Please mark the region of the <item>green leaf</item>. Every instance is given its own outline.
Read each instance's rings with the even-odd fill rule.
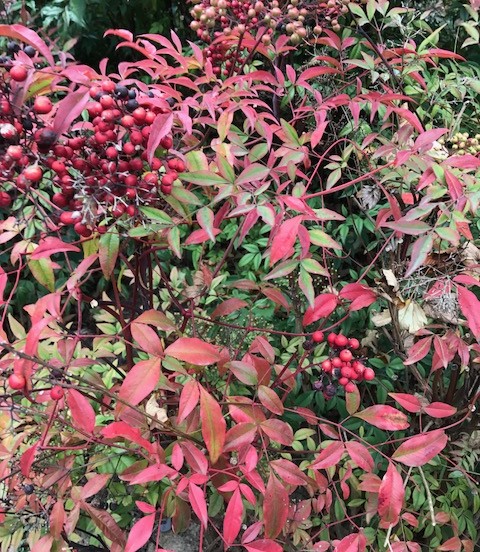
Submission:
[[[202,170],[188,173],[182,173],[182,179],[188,182],[202,186],[210,186],[222,184],[229,184],[229,181],[217,174],[211,171]]]
[[[112,229],[100,237],[99,244],[99,260],[102,271],[106,279],[109,279],[114,269],[118,257],[120,240],[119,234]]]
[[[309,304],[309,306],[313,308],[314,304],[315,295],[312,278],[308,272],[301,266],[298,281],[299,286],[305,295]]]
[[[323,276],[328,277],[329,273],[327,269],[322,266],[319,262],[313,259],[305,259],[300,262],[302,268],[308,272],[313,274],[317,274]]]
[[[169,225],[173,225],[173,221],[165,212],[153,207],[148,206],[140,207],[141,213],[151,220]]]
[[[287,141],[295,145],[300,146],[301,146],[301,144],[297,133],[294,127],[289,123],[283,119],[281,119],[281,125],[284,132],[286,136]]]
[[[242,171],[242,172],[237,178],[235,182],[238,187],[244,184],[262,180],[268,176],[270,172],[269,168],[263,165],[256,163],[254,163]]]
[[[289,274],[298,267],[299,262],[295,260],[288,260],[280,264],[264,277],[265,282],[267,280],[283,277]]]
[[[336,249],[341,250],[342,248],[340,244],[334,240],[327,234],[323,230],[319,229],[310,229],[309,232],[310,238],[312,243],[317,246]]]
[[[55,290],[55,278],[51,259],[47,258],[44,258],[36,260],[28,260],[28,266],[35,280],[48,289],[52,294]]]

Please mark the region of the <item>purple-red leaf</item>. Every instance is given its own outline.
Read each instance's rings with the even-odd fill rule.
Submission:
[[[387,393],[391,397],[406,410],[412,413],[417,413],[421,411],[422,405],[419,399],[415,396],[411,394],[401,393]]]
[[[441,429],[417,435],[407,440],[399,446],[392,456],[392,458],[408,466],[417,467],[422,466],[428,462],[444,449],[447,443],[448,438],[444,430]]]
[[[480,302],[473,292],[462,286],[457,285],[458,301],[459,301],[460,309],[467,319],[468,325],[469,328],[478,341],[480,338]]]
[[[304,216],[299,215],[288,220],[282,223],[275,235],[272,242],[270,257],[270,265],[274,264],[278,261],[293,254],[293,247],[297,237],[299,226]]]
[[[162,113],[157,115],[151,126],[151,131],[149,136],[146,150],[147,152],[148,162],[151,163],[155,153],[155,151],[159,145],[161,140],[170,133],[173,123],[173,113],[168,113],[164,114]]]
[[[179,408],[177,418],[177,422],[178,424],[182,423],[198,404],[200,396],[200,392],[196,381],[190,378],[184,385],[181,392],[179,403]]]
[[[314,301],[314,306],[307,309],[304,316],[303,321],[303,325],[306,326],[323,318],[327,317],[334,311],[337,306],[338,298],[335,294],[331,293],[325,293],[316,297]]]
[[[95,413],[93,408],[87,398],[82,395],[81,393],[74,389],[69,389],[67,393],[67,402],[71,412],[72,420],[74,425],[87,433],[91,433],[95,426]]]
[[[116,411],[117,415],[124,411],[129,405],[133,406],[137,405],[154,390],[159,380],[160,374],[161,361],[158,357],[154,357],[147,360],[143,360],[134,365],[125,377],[118,394],[119,398],[124,402],[117,402]]]
[[[281,532],[284,527],[287,520],[289,508],[289,495],[283,484],[271,473],[267,485],[264,498],[263,510],[264,516],[265,536],[270,539],[275,539]]]
[[[218,362],[221,358],[218,348],[197,338],[182,337],[178,339],[172,344],[165,349],[165,354],[182,361],[197,365],[198,366],[206,366]]]
[[[79,252],[80,250],[77,246],[64,242],[58,238],[50,236],[40,242],[38,246],[32,253],[30,257],[32,260],[36,260],[44,258],[47,258],[56,253],[73,251],[71,252]]]
[[[409,425],[406,415],[400,411],[388,405],[375,405],[353,415],[363,420],[380,429],[392,431],[407,429]]]
[[[361,533],[355,533],[347,536],[342,539],[334,548],[334,552],[364,552],[366,549],[367,541],[365,536]]]
[[[223,538],[228,546],[232,545],[238,535],[242,524],[244,509],[240,490],[237,488],[233,493],[228,503],[225,513],[223,528]]]
[[[203,437],[210,456],[211,463],[215,464],[223,451],[226,435],[226,423],[219,403],[202,387],[200,387],[200,408],[201,428]]]
[[[144,546],[148,541],[153,531],[155,519],[155,513],[142,518],[133,525],[128,536],[125,552],[135,552]]]
[[[397,524],[403,503],[405,491],[404,492],[403,481],[394,464],[390,461],[386,473],[382,479],[379,490],[378,499],[378,512],[381,519],[382,527],[386,527]]]
[[[449,417],[453,415],[457,412],[457,408],[451,405],[445,403],[439,402],[434,402],[423,408],[425,413],[434,418],[444,418]]]
[[[325,469],[333,466],[337,464],[340,460],[345,450],[345,447],[343,443],[339,441],[334,441],[327,446],[319,455],[315,461],[310,467],[312,469]]]

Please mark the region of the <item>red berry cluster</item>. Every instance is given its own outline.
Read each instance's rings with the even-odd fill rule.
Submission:
[[[76,123],[68,136],[58,136],[43,117],[53,109],[52,101],[47,96],[39,96],[19,108],[13,106],[13,97],[26,78],[26,69],[15,61],[0,69],[0,188],[0,208],[10,207],[13,194],[34,188],[46,177],[50,178],[54,188],[50,199],[52,204],[63,211],[59,213],[59,222],[72,226],[80,236],[87,237],[96,229],[102,232],[107,229],[104,223],[122,216],[133,217],[137,215],[139,206],[160,203],[164,196],[171,193],[175,180],[187,169],[183,160],[169,154],[174,145],[172,135],[164,136],[151,162],[147,158],[147,146],[153,123],[159,115],[172,112],[169,102],[159,91],[139,91],[108,79],[93,85],[89,90],[91,99],[86,106],[87,120]]]
[[[332,380],[336,380],[340,386],[344,387],[346,393],[354,392],[356,388],[356,384],[364,380],[369,382],[375,378],[375,373],[373,369],[365,366],[361,360],[354,357],[354,351],[358,350],[360,346],[358,339],[354,338],[349,338],[342,334],[336,334],[332,332],[327,336],[327,342],[330,346],[330,353],[329,358],[323,361],[320,366],[323,373],[329,376]],[[316,388],[323,390],[326,398],[330,398],[336,393],[336,388],[330,384],[325,389],[322,382],[318,382]],[[324,334],[320,331],[316,331],[312,335],[313,342],[318,343],[323,342],[324,338]]]
[[[309,40],[322,34],[324,28],[330,28],[337,33],[341,29],[338,18],[349,12],[348,4],[357,0],[328,0],[328,2],[292,0],[288,3],[277,0],[204,0],[195,4],[191,11],[193,20],[190,25],[200,39],[211,45],[206,51],[206,56],[213,62],[215,74],[229,74],[232,70],[232,56],[236,56],[235,49],[230,49],[221,39],[222,35],[227,37],[234,32],[238,35],[248,32],[254,35],[259,27],[264,30],[260,41],[268,47],[275,31],[289,35],[291,44],[296,45],[305,40]],[[224,63],[223,71],[220,67]]]

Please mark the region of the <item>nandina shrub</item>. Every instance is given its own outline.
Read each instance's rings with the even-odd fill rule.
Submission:
[[[17,43],[3,63],[0,84],[2,169],[0,287],[2,303],[3,450],[0,476],[8,490],[3,507],[6,546],[40,551],[82,547],[85,542],[111,550],[138,550],[151,542],[161,551],[160,521],[170,517],[175,532],[199,522],[201,546],[252,551],[383,549],[473,550],[479,504],[474,484],[478,390],[477,340],[480,336],[477,255],[478,140],[465,122],[461,132],[435,127],[435,117],[419,109],[405,90],[408,86],[429,97],[425,83],[444,58],[460,67],[461,56],[435,47],[436,34],[381,48],[369,36],[342,26],[354,20],[360,29],[378,18],[383,33],[406,12],[372,1],[364,9],[353,3],[336,23],[331,22],[296,45],[283,28],[288,12],[277,13],[269,40],[259,40],[258,28],[241,27],[213,37],[220,50],[233,51],[235,66],[192,43],[189,55],[175,35],[133,37],[127,30],[108,31],[144,57],[137,63],[122,63],[113,74],[68,62],[55,54],[33,31],[20,26],[1,27],[2,34]]]

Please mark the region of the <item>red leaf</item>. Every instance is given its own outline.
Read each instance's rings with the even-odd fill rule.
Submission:
[[[85,500],[90,497],[96,494],[104,487],[111,477],[111,474],[96,474],[90,479],[88,481],[81,489],[80,495],[81,499]]]
[[[305,485],[312,480],[296,465],[292,462],[286,459],[279,459],[277,460],[272,460],[270,463],[271,468],[275,471],[280,478],[288,484],[293,485]]]
[[[469,328],[478,341],[480,338],[480,302],[474,293],[466,288],[457,285],[458,299],[461,311],[466,316]]]
[[[403,361],[404,365],[410,365],[418,362],[424,358],[429,352],[431,347],[433,336],[429,336],[419,340],[409,349],[408,354],[408,358]]]
[[[21,472],[24,477],[29,477],[30,473],[31,467],[35,458],[37,447],[38,449],[39,441],[26,450],[22,455],[19,462]]]
[[[459,537],[455,536],[446,541],[446,542],[436,548],[437,551],[445,552],[450,551],[458,552],[460,551],[462,547],[462,543]]]
[[[182,337],[178,339],[164,350],[165,354],[186,362],[199,366],[206,366],[218,362],[221,358],[218,348],[197,338]]]
[[[283,548],[272,540],[268,539],[261,539],[247,544],[243,544],[244,548],[249,552],[283,552]]]
[[[258,382],[258,376],[255,367],[250,364],[246,362],[240,361],[232,361],[226,364],[226,365],[239,381],[247,385],[255,386]]]
[[[280,398],[276,392],[272,389],[266,386],[262,385],[258,387],[257,395],[259,399],[263,406],[273,413],[278,415],[282,415],[284,411],[284,406]]]
[[[119,527],[111,515],[106,511],[95,508],[88,503],[82,501],[81,506],[88,514],[94,523],[107,538],[117,544],[125,547],[125,537],[122,530]]]
[[[224,448],[224,452],[237,451],[249,444],[253,441],[257,432],[257,426],[253,423],[248,423],[238,423],[228,430],[226,434],[226,440]]]
[[[114,439],[117,437],[123,438],[144,448],[153,455],[154,449],[154,445],[142,437],[139,429],[131,427],[130,425],[125,422],[121,421],[119,422],[114,422],[103,428],[101,434],[108,439]]]
[[[339,295],[342,298],[352,301],[349,310],[354,311],[359,310],[370,305],[376,301],[377,297],[376,293],[366,285],[358,283],[351,283],[344,286]]]
[[[54,539],[59,539],[61,536],[66,518],[63,501],[59,500],[54,505],[51,511],[50,516],[50,533],[56,538]]]
[[[137,484],[142,485],[149,482],[156,481],[160,481],[166,477],[171,480],[178,475],[176,471],[165,464],[159,464],[157,463],[142,470],[136,474],[128,480],[130,485]]]
[[[428,151],[432,146],[434,141],[438,140],[441,136],[448,132],[448,128],[436,128],[423,132],[419,135],[415,141],[414,145],[414,149],[419,150]]]
[[[319,455],[315,461],[310,467],[312,469],[325,469],[333,466],[337,464],[340,460],[345,450],[345,447],[343,443],[339,441],[334,441],[327,446]]]
[[[155,513],[142,518],[133,525],[129,533],[125,549],[125,552],[135,552],[144,546],[150,538],[153,531],[155,520]]]
[[[444,449],[448,441],[448,437],[443,430],[436,430],[430,432],[417,435],[403,442],[393,454],[392,458],[408,466],[415,467],[422,466],[428,462]]]
[[[280,420],[273,418],[263,421],[260,425],[262,431],[271,439],[277,442],[288,446],[292,444],[294,438],[292,429],[290,425]]]
[[[380,429],[392,431],[407,429],[409,425],[406,415],[400,411],[388,405],[375,405],[353,415],[363,420]]]
[[[208,524],[207,506],[203,490],[196,485],[190,482],[188,493],[189,500],[193,510],[197,516],[205,529]]]
[[[187,441],[180,442],[182,451],[189,466],[193,471],[202,475],[206,475],[208,470],[208,462],[203,453],[191,443]]]
[[[151,514],[156,512],[156,508],[150,504],[142,501],[135,501],[136,505],[142,513],[147,514]]]
[[[440,402],[434,402],[423,408],[425,413],[432,417],[437,418],[444,418],[449,417],[453,415],[457,412],[457,408],[448,404]]]
[[[345,443],[346,449],[348,454],[355,463],[362,469],[367,472],[371,472],[375,465],[372,457],[369,451],[365,446],[360,443],[356,441],[349,441]]]
[[[32,253],[30,257],[33,260],[37,260],[43,258],[49,257],[56,253],[72,251],[74,252],[78,252],[81,250],[79,248],[73,245],[64,242],[58,238],[54,237],[48,237],[41,241],[39,245]]]
[[[147,152],[148,162],[151,163],[156,150],[160,143],[161,139],[168,135],[170,133],[173,123],[173,115],[171,112],[166,114],[162,113],[157,115],[151,126],[151,131],[149,136],[146,150]]]
[[[52,127],[54,132],[58,135],[64,134],[70,127],[73,121],[80,115],[91,98],[89,94],[89,89],[82,88],[82,89],[69,93],[57,103],[57,108]]]
[[[463,194],[463,188],[460,180],[452,173],[446,169],[444,171],[445,178],[449,191],[450,195],[454,201],[460,198]]]
[[[405,491],[404,490],[402,477],[398,472],[393,463],[389,462],[387,471],[382,480],[379,491],[378,498],[378,512],[382,522],[382,525],[387,526],[391,524],[395,526],[398,522],[403,503]]]
[[[159,337],[155,330],[154,330],[145,324],[137,323],[135,320],[131,325],[131,330],[132,336],[144,352],[158,357],[163,355],[163,348]]]
[[[55,62],[50,50],[45,42],[41,39],[37,33],[30,29],[18,24],[12,25],[0,25],[0,36],[8,37],[28,44],[37,50],[45,57],[50,66],[54,66]]]
[[[309,307],[306,311],[303,320],[303,325],[306,326],[312,323],[317,321],[322,318],[328,317],[335,309],[338,303],[338,299],[336,295],[332,293],[326,293],[318,296],[315,299],[313,308]]]
[[[220,406],[216,400],[202,387],[200,387],[200,408],[201,428],[203,437],[210,456],[211,463],[215,464],[222,453],[225,441],[226,433],[226,423]]]
[[[289,508],[289,496],[283,484],[270,472],[269,478],[264,497],[263,511],[264,515],[265,536],[270,539],[275,539],[281,532],[286,524]]]
[[[115,411],[117,415],[123,412],[129,405],[134,406],[138,405],[142,400],[153,392],[159,380],[160,374],[161,361],[158,357],[154,357],[147,360],[143,360],[134,365],[127,374],[119,390],[118,396],[123,402],[118,402]]]
[[[242,523],[244,511],[240,490],[237,488],[234,492],[228,503],[225,513],[224,523],[223,524],[223,538],[228,546],[232,545],[236,538],[240,530]]]
[[[71,412],[72,420],[74,425],[87,433],[91,433],[95,427],[95,413],[93,408],[87,398],[86,398],[79,392],[73,389],[69,389],[67,393],[67,402]]]
[[[387,393],[391,397],[406,410],[412,413],[417,413],[421,411],[422,405],[419,399],[413,395],[404,393]]]
[[[300,215],[287,220],[283,223],[278,230],[275,235],[272,242],[270,257],[270,265],[272,265],[278,261],[292,254],[294,245],[296,240],[300,224],[304,217]]]
[[[179,403],[179,407],[177,419],[177,424],[181,424],[188,416],[194,409],[198,404],[200,396],[200,392],[196,381],[190,378],[184,385],[180,396]]]
[[[219,305],[215,308],[211,315],[212,318],[219,318],[223,316],[226,316],[244,307],[248,307],[248,303],[246,301],[235,298],[231,298],[224,301]]]
[[[54,541],[54,539],[53,535],[45,535],[35,543],[31,550],[31,552],[51,552]]]
[[[428,255],[431,251],[434,243],[434,236],[432,232],[431,232],[417,239],[414,243],[411,252],[411,260],[405,275],[405,278],[413,274],[425,261]]]
[[[142,313],[140,316],[135,319],[134,323],[143,324],[148,324],[158,328],[163,331],[174,331],[177,329],[174,323],[161,312],[152,309]]]
[[[361,533],[355,533],[343,538],[334,548],[334,552],[363,552],[366,550],[366,546],[367,542],[365,536]]]

